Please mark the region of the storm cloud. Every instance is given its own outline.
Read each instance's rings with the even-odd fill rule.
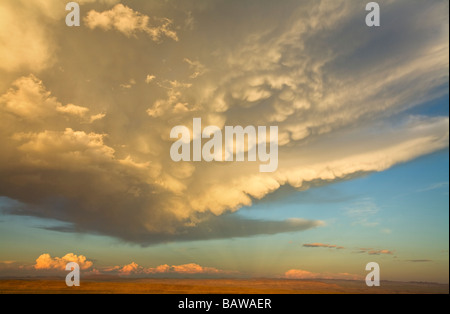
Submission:
[[[448,117],[426,117],[407,113],[410,109],[442,96],[448,91],[448,2],[379,1],[383,11],[382,28],[369,28],[364,24],[365,10],[360,1],[285,1],[274,10],[271,1],[141,1],[80,1],[83,18],[80,28],[66,28],[64,7],[54,0],[47,5],[37,5],[24,1],[8,1],[0,3],[0,38],[7,48],[0,50],[0,195],[19,202],[2,209],[9,214],[36,216],[68,223],[69,227],[51,227],[58,231],[99,233],[144,245],[169,241],[227,238],[301,231],[321,226],[324,222],[293,217],[285,221],[267,221],[241,218],[235,213],[285,186],[300,190],[387,169],[395,165],[448,147]],[[279,167],[275,173],[259,173],[257,163],[176,163],[170,160],[170,129],[177,125],[191,126],[194,117],[201,117],[205,124],[222,128],[226,125],[274,125],[279,127]],[[24,24],[11,30],[3,25],[9,19],[24,19]]]

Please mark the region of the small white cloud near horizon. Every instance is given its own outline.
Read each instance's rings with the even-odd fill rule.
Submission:
[[[361,275],[352,274],[348,273],[317,273],[304,270],[300,269],[291,269],[287,271],[286,271],[284,275],[285,278],[290,279],[334,279],[355,280],[359,280],[363,278]]]

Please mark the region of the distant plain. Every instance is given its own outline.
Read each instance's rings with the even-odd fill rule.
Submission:
[[[388,281],[382,282],[380,287],[367,287],[363,281],[341,280],[297,280],[275,279],[126,279],[106,278],[82,280],[80,287],[67,287],[64,280],[47,279],[6,279],[0,280],[0,294],[124,294],[449,294],[449,284],[406,282],[394,282]]]

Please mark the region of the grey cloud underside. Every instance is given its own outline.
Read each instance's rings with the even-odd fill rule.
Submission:
[[[0,66],[0,195],[17,200],[24,205],[8,208],[7,213],[55,219],[67,223],[70,227],[50,227],[54,230],[104,234],[144,245],[170,241],[228,238],[306,230],[321,225],[318,221],[262,221],[240,218],[231,214],[243,206],[276,199],[286,191],[291,192],[359,177],[448,147],[448,117],[422,117],[406,115],[405,111],[448,93],[448,1],[382,1],[382,28],[370,29],[364,23],[365,11],[361,1],[223,1],[123,1],[132,17],[150,16],[150,21],[172,21],[170,27],[177,35],[151,38],[149,28],[132,29],[119,23],[109,29],[83,26],[75,30],[56,26],[63,22],[63,14],[52,11],[46,15],[31,1],[8,2],[32,36],[22,36],[23,43],[10,42],[11,51],[31,45],[20,61],[15,57]],[[169,157],[169,130],[177,124],[190,126],[193,117],[202,117],[203,125],[278,125],[280,132],[279,170],[275,173],[262,175],[254,163],[172,163]],[[84,18],[91,9],[100,12],[110,11],[118,1],[89,1],[82,5]],[[21,13],[39,11],[36,18],[24,19]],[[9,38],[4,30],[0,27],[0,39]],[[43,48],[34,49],[30,42]]]
[[[124,178],[115,178],[109,173],[97,173],[94,177],[89,174],[82,175],[78,170],[76,176],[72,173],[64,174],[60,171],[40,171],[36,175],[43,179],[41,185],[22,186],[18,189],[6,183],[14,181],[13,176],[17,176],[17,171],[10,175],[6,171],[0,183],[0,191],[14,199],[24,202],[20,203],[15,202],[9,205],[5,204],[2,209],[4,213],[13,215],[32,216],[54,220],[67,223],[63,225],[39,227],[44,229],[61,232],[98,234],[107,235],[129,242],[137,243],[143,246],[166,242],[234,238],[302,231],[322,226],[323,222],[315,220],[294,219],[283,221],[271,221],[247,219],[228,214],[217,217],[209,214],[197,214],[187,220],[181,220],[164,208],[164,194],[160,192],[153,199],[150,195],[154,192],[148,185],[120,185]],[[72,198],[58,197],[54,195],[68,195],[66,180],[71,180]],[[145,196],[137,197],[130,195],[129,191],[139,188]],[[25,176],[32,175],[23,168],[21,175]],[[25,197],[22,193],[23,189],[31,191]]]
[[[179,240],[183,239],[188,240],[219,239],[241,237],[247,237],[257,235],[271,235],[281,233],[303,231],[321,226],[323,223],[320,221],[297,219],[299,220],[293,219],[282,221],[273,221],[255,220],[233,217],[229,215],[225,215],[220,217],[212,217],[205,221],[198,224],[194,227],[187,227],[183,229],[176,235],[172,237],[169,237],[169,240]]]
[[[298,232],[314,228],[319,227],[323,224],[321,221],[305,220],[267,221],[246,219],[226,215],[221,217],[212,217],[192,227],[179,227],[175,234],[159,233],[150,233],[145,230],[140,231],[137,227],[135,230],[109,230],[108,225],[104,225],[100,228],[96,225],[94,230],[84,229],[73,226],[64,226],[42,227],[43,229],[60,232],[77,233],[75,232],[102,234],[117,237],[124,241],[140,244],[142,246],[147,246],[160,243],[204,240],[219,239],[228,239],[261,235],[272,235],[281,233]]]

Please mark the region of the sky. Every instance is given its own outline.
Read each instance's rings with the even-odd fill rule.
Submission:
[[[449,275],[449,137],[449,26],[447,1],[380,1],[381,27],[367,27],[365,3],[358,1],[183,0],[151,1],[80,0],[81,26],[66,26],[66,0],[7,0],[0,3],[0,261],[0,276],[41,276],[63,273],[67,261],[79,262],[83,275],[106,274],[134,277],[280,278],[297,279],[364,279],[366,263],[378,262],[383,280],[416,281],[448,283]],[[171,129],[180,124],[192,129],[193,118],[202,118],[202,126],[278,126],[278,168],[273,172],[261,173],[258,162],[174,162],[170,157]]]

